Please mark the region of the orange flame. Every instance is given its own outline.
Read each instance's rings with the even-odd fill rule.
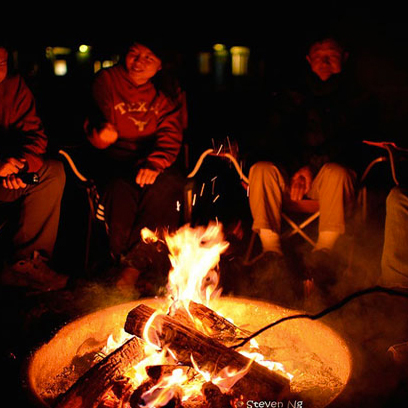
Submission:
[[[209,306],[210,301],[219,297],[222,290],[219,286],[219,276],[216,268],[220,260],[220,256],[228,248],[229,243],[224,241],[221,223],[212,223],[207,227],[191,228],[188,224],[181,228],[174,234],[168,234],[164,237],[164,241],[158,238],[157,234],[145,228],[142,231],[142,238],[146,243],[165,242],[169,251],[169,256],[172,268],[169,273],[167,287],[167,297],[170,305],[163,305],[163,310],[167,309],[167,313],[171,314],[176,309],[183,306],[189,314],[189,302],[192,301]],[[161,311],[155,311],[144,326],[143,336],[145,343],[145,353],[147,357],[129,371],[127,375],[136,387],[148,378],[146,367],[153,365],[177,365],[177,360],[173,352],[160,342],[159,335],[161,331],[161,327],[156,317],[165,313]],[[202,380],[197,377],[195,381],[189,380],[183,369],[177,368],[170,374],[162,376],[158,383],[142,395],[146,408],[165,406],[174,396],[184,400],[201,395]],[[264,360],[264,356],[258,352],[258,346],[255,340],[251,340],[249,352],[240,352],[249,358],[248,364],[240,370],[227,367],[215,374],[201,370],[191,356],[192,365],[205,381],[212,381],[224,393],[231,389],[249,370],[254,360],[274,370],[278,369],[286,373],[280,364]],[[199,319],[195,319],[189,315],[196,325],[198,330],[206,332],[206,328]]]
[[[213,375],[206,371],[204,371],[199,368],[192,355],[191,356],[191,361],[196,371],[202,375],[206,382],[210,381],[214,384],[218,386],[222,393],[224,393],[231,389],[238,381],[248,373],[253,362],[252,358],[245,367],[240,370],[234,369],[228,366],[219,371],[217,375]]]
[[[142,398],[144,402],[144,407],[148,408],[152,408],[159,407],[166,405],[173,397],[177,396],[181,397],[182,394],[180,386],[188,379],[186,375],[181,368],[177,368],[172,371],[171,375],[165,376],[158,383],[143,394],[142,393]]]
[[[218,288],[219,278],[217,271],[215,269],[220,259],[220,255],[228,248],[229,244],[223,240],[222,228],[220,224],[210,224],[207,228],[199,227],[194,229],[187,225],[178,230],[176,234],[168,235],[165,239],[170,253],[169,257],[171,262],[172,268],[169,274],[167,288],[169,296],[173,303],[172,306],[177,308],[181,303],[188,311],[188,304],[191,301],[208,305],[211,299],[219,297],[222,289]]]

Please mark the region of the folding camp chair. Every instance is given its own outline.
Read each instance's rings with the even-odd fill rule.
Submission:
[[[103,222],[106,232],[107,230],[105,219],[104,208],[100,201],[100,196],[97,190],[97,188],[93,180],[87,177],[79,171],[71,155],[65,149],[60,149],[58,153],[65,159],[73,173],[79,183],[80,187],[86,190],[89,207],[86,236],[86,243],[84,261],[84,269],[86,272],[89,268],[91,241],[92,235],[95,225]]]
[[[249,181],[243,172],[242,169],[234,155],[228,152],[224,151],[217,151],[214,149],[207,149],[201,154],[196,163],[193,169],[187,176],[188,180],[192,181],[200,169],[204,161],[208,157],[217,157],[221,159],[227,159],[234,167],[240,178],[241,183],[245,189],[249,185]],[[187,182],[186,184],[184,198],[184,219],[187,223],[191,222],[192,217],[193,197],[193,182]]]
[[[378,147],[386,150],[387,154],[378,156],[368,164],[359,180],[357,195],[357,202],[361,217],[360,223],[364,224],[367,220],[368,214],[368,186],[367,182],[368,176],[374,168],[380,163],[389,162],[392,178],[395,184],[399,185],[398,174],[398,164],[404,161],[408,161],[408,150],[398,147],[392,142],[378,142],[364,141],[365,144]],[[320,215],[318,200],[306,200],[296,201],[284,201],[283,205],[282,218],[292,228],[283,232],[280,238],[286,239],[298,234],[314,248],[316,245],[316,241],[311,236],[306,233],[305,228],[318,219]],[[251,264],[256,258],[251,259],[254,245],[258,235],[253,231],[250,241],[247,252],[244,259],[244,264]],[[294,221],[292,214],[303,214],[307,216],[298,223]]]
[[[283,238],[288,238],[296,234],[300,235],[314,247],[317,243],[303,230],[320,216],[319,208],[319,204],[317,200],[301,200],[299,201],[285,201],[284,206],[284,213],[282,213],[282,217],[291,228],[291,230],[287,231],[283,234]],[[206,149],[201,155],[197,161],[192,171],[188,174],[187,178],[191,179],[196,175],[207,157],[216,157],[228,159],[233,165],[240,178],[243,188],[249,189],[249,178],[243,173],[242,169],[234,155],[228,152],[222,151],[217,151],[214,149]],[[193,193],[192,184],[188,183],[185,193],[185,218],[187,222],[191,220]],[[251,236],[247,251],[244,260],[244,264],[249,264],[252,262],[250,259],[257,235],[254,231]],[[309,215],[298,225],[289,215],[293,213],[300,213]]]

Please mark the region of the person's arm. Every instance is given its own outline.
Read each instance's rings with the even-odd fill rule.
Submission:
[[[179,107],[176,107],[168,102],[164,102],[163,105],[156,132],[156,141],[152,152],[148,156],[146,160],[146,167],[161,171],[170,166],[174,163],[179,153],[181,146],[183,137],[181,119],[181,112]]]
[[[160,173],[165,169],[171,166],[175,161],[179,153],[183,138],[182,127],[181,112],[179,107],[175,107],[168,102],[164,102],[164,106],[162,106],[158,126],[156,133],[157,138],[152,152],[147,156],[145,164],[139,170],[135,180],[141,187],[148,184],[153,184]]]
[[[25,159],[17,159],[12,157],[7,159],[0,161],[0,175],[3,179],[2,182],[2,186],[7,189],[14,189],[25,188],[26,185],[17,175],[26,165]]]
[[[290,190],[290,196],[291,200],[296,201],[302,200],[305,195],[309,192],[313,179],[313,175],[311,170],[309,166],[305,166],[300,169],[293,175],[291,179]]]
[[[95,147],[99,149],[105,149],[117,141],[118,137],[118,133],[114,124],[113,117],[113,105],[111,92],[109,91],[111,86],[109,77],[103,71],[95,78],[92,89],[92,100],[90,103],[90,112],[85,124],[85,131],[89,142]]]
[[[22,78],[19,78],[11,112],[10,121],[10,127],[14,132],[16,136],[19,140],[15,141],[15,154],[13,158],[21,161],[21,158],[25,163],[25,169],[29,172],[34,172],[39,170],[43,164],[43,156],[46,151],[48,141],[44,131],[43,124],[37,114],[33,95]]]

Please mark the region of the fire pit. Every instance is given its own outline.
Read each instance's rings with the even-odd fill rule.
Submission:
[[[257,340],[261,346],[267,346],[270,353],[268,358],[282,364],[285,370],[293,376],[290,385],[291,391],[298,393],[298,400],[309,401],[302,406],[324,407],[339,395],[347,383],[351,369],[351,358],[345,342],[332,330],[321,322],[300,319],[286,322],[260,335]],[[68,390],[89,367],[92,361],[105,345],[110,335],[119,338],[129,312],[141,303],[156,309],[162,305],[163,299],[151,298],[107,308],[88,315],[64,326],[53,338],[50,342],[44,345],[34,353],[29,364],[28,377],[30,387],[39,407],[51,407],[59,395]],[[231,318],[238,327],[253,331],[268,323],[298,312],[252,299],[222,297],[215,301],[216,311]]]
[[[322,323],[303,319],[292,319],[276,326],[249,340],[248,336],[270,322],[293,315],[296,311],[251,299],[222,297],[216,268],[221,254],[229,246],[223,239],[221,228],[218,224],[205,229],[186,226],[173,235],[165,238],[172,266],[168,278],[166,298],[145,299],[104,309],[79,319],[63,327],[48,344],[43,345],[32,357],[28,371],[30,388],[41,406],[55,406],[59,408],[114,408],[156,407],[210,408],[241,407],[255,401],[270,401],[268,406],[289,407],[311,406],[315,408],[325,406],[341,392],[349,378],[351,362],[348,350],[342,339]],[[144,238],[157,243],[159,238],[150,231],[145,231]],[[243,338],[248,340],[244,344],[238,345]]]

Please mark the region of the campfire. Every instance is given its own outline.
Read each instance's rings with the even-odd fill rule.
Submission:
[[[212,224],[207,227],[191,228],[186,225],[174,234],[165,236],[164,240],[169,250],[171,264],[166,291],[166,297],[142,300],[111,307],[81,318],[63,327],[50,342],[39,349],[30,361],[29,380],[32,390],[42,406],[95,408],[172,407],[242,407],[254,401],[269,401],[277,406],[325,406],[339,394],[347,382],[351,367],[350,357],[344,342],[332,330],[318,322],[294,320],[266,332],[236,350],[233,346],[266,323],[297,312],[251,299],[221,297],[217,267],[221,255],[229,245],[224,241],[221,224]],[[147,242],[161,239],[150,231],[144,229],[143,237]]]

